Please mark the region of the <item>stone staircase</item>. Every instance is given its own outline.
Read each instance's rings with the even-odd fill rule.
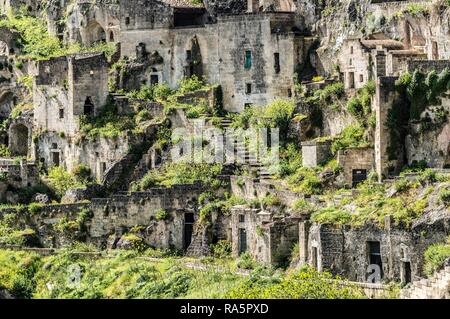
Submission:
[[[249,170],[257,179],[262,180],[266,180],[271,179],[271,175],[267,168],[261,162],[254,153],[249,151],[249,149],[241,139],[236,138],[233,142],[237,164],[241,166],[246,166]],[[227,118],[221,118],[220,126],[224,131],[232,127],[232,120]]]
[[[413,283],[412,283],[411,287],[402,290],[400,297],[403,299],[450,299],[450,262],[447,262],[447,266],[446,266],[440,271],[434,274],[433,277],[426,279],[422,279]]]

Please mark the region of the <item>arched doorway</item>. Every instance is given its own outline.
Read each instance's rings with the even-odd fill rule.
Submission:
[[[27,126],[23,124],[17,124],[11,126],[9,133],[9,148],[12,156],[28,156],[29,136],[29,130]]]
[[[190,42],[189,47],[186,51],[186,65],[185,76],[188,77],[196,76],[200,78],[203,76],[203,64],[201,51],[197,36],[195,36]]]
[[[88,44],[90,45],[98,43],[105,43],[107,40],[107,36],[105,31],[101,25],[98,22],[94,21],[87,26],[86,31],[87,38],[89,43]]]
[[[84,115],[89,116],[95,115],[94,114],[94,105],[91,97],[89,96],[87,96],[85,101],[84,108]]]

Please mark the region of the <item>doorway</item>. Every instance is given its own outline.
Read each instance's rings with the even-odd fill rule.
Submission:
[[[194,214],[192,213],[185,213],[184,218],[184,249],[187,249],[190,245],[192,241],[193,229],[195,221]]]
[[[355,188],[361,183],[367,180],[367,170],[361,169],[356,169],[352,171],[352,187]]]
[[[240,229],[239,230],[239,255],[243,254],[243,253],[247,252],[247,234],[246,229],[242,228]]]

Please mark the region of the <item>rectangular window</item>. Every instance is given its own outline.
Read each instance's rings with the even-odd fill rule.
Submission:
[[[278,53],[274,53],[274,69],[276,74],[279,74],[281,69],[280,66],[280,54]]]
[[[361,83],[364,82],[364,77],[361,73],[360,77],[360,81]]]
[[[239,216],[239,223],[244,223],[245,221],[245,215],[241,214]]]
[[[246,94],[251,94],[252,92],[252,85],[251,83],[247,83],[246,86]]]
[[[59,119],[64,119],[64,109],[59,109]]]
[[[186,57],[187,61],[191,61],[192,59],[192,52],[191,50],[187,50],[186,53]]]
[[[250,68],[251,70],[252,64],[252,54],[250,50],[246,50],[245,53],[245,61],[244,65],[245,69],[249,70]]]
[[[350,48],[350,54],[353,54],[354,52],[354,48],[352,45]]]
[[[130,24],[130,17],[126,17],[125,20],[125,24],[128,25]]]

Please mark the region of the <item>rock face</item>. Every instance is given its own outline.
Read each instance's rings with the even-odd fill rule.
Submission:
[[[10,293],[8,290],[0,288],[0,299],[14,299],[14,298]]]
[[[212,16],[216,16],[226,14],[235,14],[242,13],[246,12],[247,8],[247,0],[205,0],[204,2],[207,9]]]

